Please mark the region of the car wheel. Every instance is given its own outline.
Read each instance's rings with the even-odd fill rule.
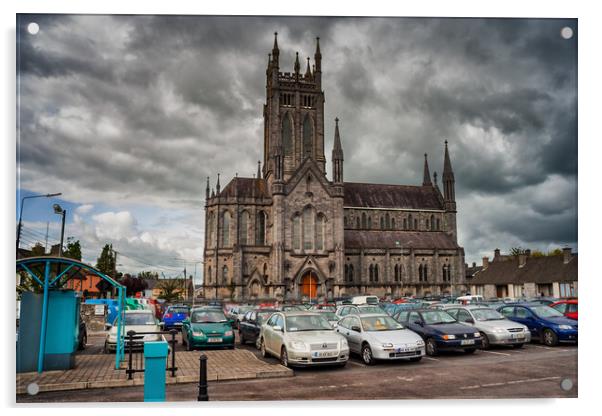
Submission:
[[[280,359],[280,363],[285,367],[289,367],[288,356],[288,354],[286,348],[283,346],[281,350]]]
[[[422,356],[418,357],[413,357],[408,360],[411,362],[417,362],[421,361],[422,357]]]
[[[514,343],[513,348],[518,349],[523,348],[524,344],[520,343],[521,344],[515,344]]]
[[[550,346],[554,346],[558,344],[558,338],[556,334],[550,329],[544,329],[542,336],[542,340],[545,345]]]
[[[242,331],[239,331],[239,341],[241,345],[244,345],[246,342]]]
[[[475,353],[476,349],[474,348],[469,348],[464,350],[464,352],[467,354],[471,354]]]
[[[105,343],[103,347],[103,353],[108,354],[109,352],[108,345],[106,341],[105,342]]]
[[[438,354],[438,350],[437,345],[434,339],[433,338],[429,338],[426,342],[426,353],[430,356],[434,356]]]
[[[481,332],[482,342],[482,348],[485,349],[489,349],[490,347],[490,343],[488,338],[486,334]]]
[[[368,344],[364,344],[362,347],[361,353],[362,357],[363,360],[366,365],[373,365],[375,362],[370,346]]]
[[[265,358],[267,357],[267,352],[265,347],[265,343],[263,339],[263,337],[260,341],[260,347],[259,347],[262,357]]]

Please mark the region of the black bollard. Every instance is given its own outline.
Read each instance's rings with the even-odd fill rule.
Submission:
[[[128,366],[127,372],[128,376],[128,380],[132,380],[134,371],[133,370],[133,341],[135,333],[135,331],[131,330],[127,332],[127,333],[129,341],[129,345],[128,352],[129,353]]]
[[[200,366],[199,383],[198,388],[199,386],[199,391],[197,401],[209,401],[208,396],[207,373],[207,357],[203,353],[200,357]]]
[[[171,358],[172,362],[171,369],[171,376],[174,377],[177,369],[176,366],[176,342],[177,344],[176,338],[177,330],[173,329],[170,331],[171,335],[171,347],[172,349],[171,354],[172,352]]]

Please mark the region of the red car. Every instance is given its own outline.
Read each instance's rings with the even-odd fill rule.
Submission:
[[[570,299],[568,300],[563,300],[550,304],[549,306],[555,309],[560,312],[565,316],[572,319],[578,320],[578,299]]]

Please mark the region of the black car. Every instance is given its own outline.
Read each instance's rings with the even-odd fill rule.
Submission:
[[[429,355],[437,355],[439,350],[461,349],[468,353],[474,353],[476,349],[482,347],[482,339],[480,334],[474,327],[460,323],[448,313],[442,310],[434,309],[402,310],[394,317],[397,321],[420,335],[424,340],[426,344],[426,353]]]
[[[79,326],[78,341],[78,350],[82,350],[85,349],[87,342],[87,328],[84,319],[80,316]]]
[[[279,311],[276,309],[269,309],[257,309],[247,312],[242,319],[239,325],[239,336],[240,344],[243,345],[248,342],[252,342],[256,345],[262,325],[273,313]]]

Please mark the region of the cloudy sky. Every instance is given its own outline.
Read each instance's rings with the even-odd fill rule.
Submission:
[[[50,244],[59,240],[60,217],[52,213],[53,202],[67,209],[66,235],[82,241],[84,260],[94,263],[104,243],[112,241],[122,271],[131,272],[154,268],[175,277],[186,266],[189,273],[202,258],[205,180],[210,175],[212,187],[220,171],[223,186],[236,174],[251,177],[262,154],[262,108],[265,98],[265,69],[275,30],[279,33],[281,71],[292,71],[295,53],[313,58],[316,35],[321,41],[326,127],[325,153],[330,160],[335,116],[340,118],[347,181],[420,185],[424,152],[428,153],[431,171],[442,172],[444,139],[448,139],[456,180],[460,244],[466,248],[466,262],[478,261],[497,247],[505,251],[516,246],[546,251],[567,244],[577,249],[577,20],[493,19],[360,18],[20,15],[18,27],[18,198],[35,193],[62,192],[60,199],[29,199],[25,205],[23,247],[45,239],[47,224]],[[39,32],[33,36],[27,29],[31,21],[39,24]],[[570,40],[560,35],[564,27],[573,28]]]

